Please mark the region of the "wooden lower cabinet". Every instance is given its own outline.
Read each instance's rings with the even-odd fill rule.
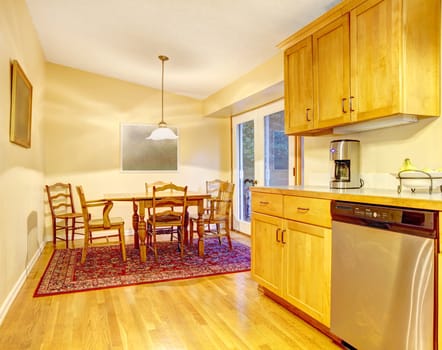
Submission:
[[[331,229],[321,227],[292,221],[286,221],[285,224],[286,229],[287,243],[284,247],[285,268],[284,275],[285,284],[284,285],[283,296],[288,302],[309,315],[324,325],[330,328],[330,303],[331,281]]]
[[[252,277],[261,285],[325,326],[330,327],[330,290],[331,268],[331,229],[299,222],[269,215],[253,212],[252,217]]]
[[[256,282],[266,290],[263,292],[295,313],[339,343],[340,339],[330,332],[331,292],[331,250],[332,240],[330,206],[330,199],[310,196],[290,195],[277,190],[252,188],[252,276]],[[442,281],[442,238],[439,239],[436,273],[436,284],[437,292],[435,308],[437,319],[437,328],[435,332],[435,350],[438,344],[442,344],[442,285],[438,282]],[[439,232],[442,233],[442,210],[438,216]],[[432,209],[421,205],[426,203],[423,201],[416,204],[416,208]],[[387,206],[389,198],[384,201],[372,203]],[[364,202],[365,198],[359,196],[355,202]]]
[[[283,222],[281,218],[263,214],[252,213],[252,219],[251,223],[252,229],[252,251],[251,266],[253,278],[262,286],[278,295],[282,295],[283,260],[283,246],[280,239],[277,235],[281,235]]]

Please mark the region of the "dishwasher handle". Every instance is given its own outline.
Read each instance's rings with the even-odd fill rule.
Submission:
[[[365,226],[381,229],[386,230],[390,230],[392,229],[390,224],[385,222],[381,222],[366,220],[364,220],[365,224],[366,224]]]
[[[342,217],[335,216],[332,221],[335,221],[352,224],[360,226],[366,226],[374,228],[377,228],[385,230],[392,230],[392,226],[390,223],[386,222],[371,220],[361,218],[353,217],[346,217],[340,216]]]

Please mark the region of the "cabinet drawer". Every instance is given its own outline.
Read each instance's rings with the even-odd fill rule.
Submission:
[[[283,211],[283,196],[280,194],[273,194],[253,192],[252,195],[252,211],[282,217]]]
[[[284,218],[288,219],[312,224],[325,227],[331,227],[330,200],[314,198],[290,196],[284,196]]]

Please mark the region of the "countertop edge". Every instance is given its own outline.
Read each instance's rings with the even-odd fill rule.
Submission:
[[[380,189],[331,189],[326,187],[304,186],[270,187],[260,187],[256,186],[250,188],[252,192],[271,193],[285,195],[292,195],[296,196],[332,200],[339,200],[372,204],[394,206],[430,210],[442,211],[442,193],[439,192],[430,194],[428,193],[398,193],[395,191]]]

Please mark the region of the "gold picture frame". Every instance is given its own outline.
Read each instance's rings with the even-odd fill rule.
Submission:
[[[13,60],[11,67],[12,72],[11,87],[11,102],[10,125],[10,141],[23,147],[27,148],[31,148],[31,128],[32,106],[32,86],[19,64],[17,60]]]

